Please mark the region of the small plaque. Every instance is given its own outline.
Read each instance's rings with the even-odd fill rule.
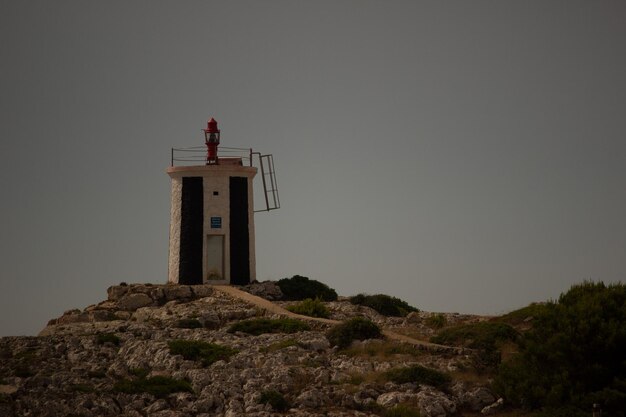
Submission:
[[[211,217],[210,219],[211,229],[220,229],[222,226],[222,218],[220,217]]]

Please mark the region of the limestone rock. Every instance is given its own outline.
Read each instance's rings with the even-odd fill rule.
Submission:
[[[420,415],[424,417],[445,417],[449,415],[455,414],[457,410],[455,402],[450,399],[443,393],[432,388],[428,388],[419,392],[416,397],[420,411]]]
[[[484,387],[479,387],[472,390],[468,391],[465,395],[464,401],[469,407],[472,411],[480,411],[487,406],[492,404],[497,400],[490,390]]]
[[[490,405],[485,407],[481,410],[481,414],[486,415],[490,415],[495,413],[501,409],[504,405],[504,399],[500,397],[497,401]]]
[[[486,413],[498,406],[488,390],[477,384],[453,384],[449,394],[415,383],[399,384],[370,379],[367,375],[417,363],[442,370],[469,364],[471,359],[468,355],[440,355],[431,351],[415,356],[399,354],[350,355],[329,346],[325,333],[330,325],[314,322],[312,330],[290,334],[271,333],[254,336],[244,333],[228,333],[231,322],[261,316],[272,318],[284,317],[276,312],[272,313],[207,286],[130,284],[110,287],[107,300],[82,310],[70,310],[43,330],[40,337],[0,338],[0,416],[27,415],[35,416],[80,415],[86,417],[131,416],[135,417],[230,416],[274,417],[280,415],[267,404],[259,404],[261,393],[270,390],[279,392],[293,407],[287,414],[295,416],[372,417],[375,407],[390,408],[399,403],[418,404],[423,417],[447,417],[455,414],[460,407],[479,409]],[[121,381],[133,381],[157,376],[188,381],[194,392],[175,392],[158,398],[151,394],[118,392],[114,387]],[[227,347],[237,351],[232,357],[209,364],[171,352],[169,342],[173,340],[202,341]],[[353,305],[345,300],[327,304],[335,317],[371,316],[384,326],[401,326],[404,319],[388,319],[368,308]],[[356,349],[382,353],[388,342],[366,341],[354,344]],[[203,325],[198,328],[180,328],[180,320],[197,320]],[[267,297],[271,297],[276,284],[256,283]]]
[[[260,282],[256,281],[241,288],[244,289],[243,290],[259,297],[264,298],[271,301],[278,300],[282,299],[283,294],[279,286],[273,281],[268,281]]]
[[[166,301],[179,300],[190,300],[195,297],[190,286],[186,285],[166,285],[163,289],[164,296]]]
[[[380,395],[376,400],[378,404],[386,408],[389,408],[399,403],[405,402],[410,396],[405,393],[401,392],[387,392]]]
[[[135,293],[133,294],[127,294],[121,297],[117,302],[120,310],[129,311],[133,311],[139,308],[148,306],[153,304],[152,298],[145,294],[141,293]]]
[[[108,296],[108,300],[111,301],[117,301],[129,291],[130,287],[126,285],[119,285],[115,286],[112,286],[107,289]]]

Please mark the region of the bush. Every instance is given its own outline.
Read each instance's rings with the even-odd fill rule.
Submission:
[[[413,383],[429,385],[440,389],[445,388],[451,379],[449,375],[436,370],[418,365],[413,365],[409,367],[392,369],[385,373],[385,377],[389,380],[398,384],[409,383]]]
[[[359,294],[349,299],[352,304],[366,306],[373,309],[384,316],[403,317],[409,313],[415,311],[420,311],[416,308],[411,306],[404,301],[397,298],[382,294],[371,295]]]
[[[178,355],[182,355],[184,359],[188,360],[201,361],[202,365],[206,367],[220,360],[228,360],[230,357],[238,352],[237,350],[224,346],[201,341],[179,340],[173,340],[168,342],[168,346],[171,354]]]
[[[447,323],[447,320],[445,315],[440,313],[436,314],[433,314],[429,316],[426,320],[426,325],[434,329],[440,329],[444,327]]]
[[[257,319],[246,320],[235,323],[228,329],[228,333],[241,332],[257,336],[261,334],[270,333],[293,333],[310,330],[310,327],[304,322],[294,319],[287,318],[281,319],[272,319],[261,318]]]
[[[18,364],[14,369],[14,375],[17,377],[23,378],[27,378],[31,377],[35,375],[35,373],[29,366],[21,364]]]
[[[137,368],[130,368],[128,373],[140,379],[145,379],[149,374],[151,369],[139,367]]]
[[[371,357],[387,358],[396,355],[407,355],[415,357],[421,356],[424,351],[420,350],[414,346],[409,344],[389,341],[382,341],[378,343],[371,343],[347,348],[342,351],[342,354],[353,357],[359,356],[373,358]]]
[[[121,342],[120,338],[114,334],[110,333],[99,333],[96,337],[96,343],[99,345],[104,345],[102,344],[110,343],[116,346],[119,346]]]
[[[533,318],[537,317],[542,314],[546,307],[546,304],[537,303],[533,303],[527,306],[510,312],[506,314],[495,319],[495,320],[504,322],[514,326],[520,325],[525,321],[530,318],[535,319]]]
[[[480,350],[475,357],[475,365],[478,370],[494,370],[499,364],[501,360],[501,354],[499,348],[503,342],[516,340],[518,336],[517,331],[508,324],[499,322],[477,322],[479,323],[466,324],[450,327],[443,330],[436,336],[431,337],[430,341],[434,343],[467,347]]]
[[[626,365],[623,358],[626,347],[626,286],[622,283],[607,286],[602,283],[585,282],[574,286],[556,302],[548,303],[534,319],[532,328],[521,337],[518,354],[509,361],[501,365],[493,387],[512,405],[532,409],[541,409],[553,416],[589,412],[593,403],[600,403],[605,415],[624,417],[626,408]]]
[[[90,378],[104,378],[106,377],[106,373],[102,370],[97,370],[93,371],[88,371],[87,376]]]
[[[113,390],[117,392],[121,392],[129,394],[148,393],[158,398],[163,398],[172,393],[179,392],[188,392],[193,393],[193,389],[188,381],[175,379],[163,376],[156,376],[149,378],[141,378],[133,380],[125,379],[119,381],[114,385]]]
[[[332,346],[337,346],[341,349],[346,348],[355,340],[363,340],[383,337],[380,329],[376,324],[369,320],[361,317],[356,317],[339,324],[329,330],[326,336]]]
[[[273,343],[268,346],[260,348],[260,352],[265,353],[270,353],[275,352],[282,349],[293,346],[298,346],[298,341],[294,339],[287,339],[277,342]]]
[[[288,310],[295,313],[313,317],[327,318],[331,315],[328,309],[319,298],[313,299],[308,298],[297,304],[293,305],[287,307],[287,311]]]
[[[278,281],[277,284],[282,291],[284,300],[298,301],[308,299],[306,298],[314,299],[318,298],[323,301],[336,301],[338,297],[336,291],[325,284],[299,275],[296,275],[291,278],[284,278]]]
[[[516,340],[518,334],[516,330],[508,324],[496,322],[477,322],[479,323],[466,324],[450,327],[441,331],[438,335],[431,337],[430,341],[434,343],[450,345],[463,346],[475,349],[482,349],[494,347],[499,342]]]
[[[176,322],[176,327],[179,328],[192,329],[203,328],[202,324],[199,320],[195,319],[181,319]]]
[[[261,404],[270,404],[273,409],[277,411],[282,412],[287,411],[290,407],[288,402],[280,392],[272,390],[262,392],[259,402]]]

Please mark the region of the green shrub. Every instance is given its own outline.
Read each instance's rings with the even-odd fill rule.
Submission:
[[[228,333],[241,332],[257,336],[258,335],[268,333],[293,333],[310,330],[310,327],[305,323],[299,320],[287,318],[281,319],[274,319],[260,318],[241,321],[234,324],[228,329]]]
[[[429,339],[434,343],[467,347],[478,350],[473,357],[476,370],[480,372],[487,371],[491,372],[498,366],[501,360],[500,346],[507,341],[515,341],[518,336],[517,331],[508,324],[499,322],[479,322],[477,323],[465,324],[451,327],[444,329],[437,335]]]
[[[189,360],[199,361],[206,367],[220,360],[227,360],[233,355],[237,353],[237,350],[227,347],[202,341],[180,340],[173,340],[168,342],[168,346],[171,354],[178,355],[182,355],[184,359]]]
[[[119,337],[112,333],[99,333],[96,337],[96,342],[98,345],[102,345],[108,343],[110,343],[116,346],[120,346],[121,340]]]
[[[511,404],[530,409],[542,409],[552,415],[576,414],[570,408],[589,413],[593,403],[600,403],[605,415],[623,417],[626,413],[626,364],[623,359],[626,348],[626,285],[585,282],[574,286],[567,293],[560,295],[558,302],[547,303],[534,318],[532,328],[521,337],[518,354],[500,366],[493,388]]]
[[[356,317],[339,324],[335,326],[328,331],[326,336],[332,346],[337,346],[341,349],[346,348],[355,340],[363,340],[383,337],[380,329],[376,324],[369,320],[361,317]]]
[[[286,300],[297,301],[304,300],[308,298],[314,299],[318,298],[323,301],[336,301],[338,297],[336,291],[325,284],[299,275],[296,275],[291,278],[284,278],[278,281],[277,284],[280,288],[283,294],[283,299]]]
[[[510,312],[506,314],[495,319],[495,320],[504,322],[514,326],[522,324],[526,320],[530,318],[535,318],[542,314],[546,307],[546,304],[537,303],[533,303],[527,306]]]
[[[35,372],[31,370],[31,368],[27,365],[22,364],[18,364],[15,368],[14,370],[14,374],[16,377],[25,378],[31,377],[35,375]]]
[[[260,398],[258,402],[261,404],[270,404],[273,409],[277,411],[282,412],[287,411],[290,407],[288,402],[281,393],[274,390],[263,391]]]
[[[359,294],[349,299],[352,304],[366,306],[373,309],[384,316],[403,317],[409,313],[415,311],[420,311],[416,308],[411,306],[404,301],[397,298],[382,294],[371,295]]]
[[[130,368],[129,370],[129,374],[141,379],[145,379],[149,374],[150,373],[150,369],[144,368]]]
[[[383,412],[383,417],[420,417],[419,410],[409,406],[405,405],[397,405]]]
[[[97,370],[93,371],[88,371],[87,376],[90,378],[98,378],[98,379],[107,377],[106,376],[106,373],[102,370]]]
[[[113,390],[119,392],[130,394],[148,393],[158,398],[163,398],[172,393],[179,392],[188,392],[193,393],[193,389],[188,381],[175,379],[164,376],[157,376],[149,378],[141,378],[133,380],[125,379],[119,381],[114,385]]]
[[[408,355],[416,357],[421,356],[424,352],[423,350],[419,350],[414,346],[409,344],[389,341],[383,341],[379,343],[369,343],[365,345],[350,347],[343,350],[342,354],[353,357],[359,356],[366,357],[377,357],[387,358],[394,355]]]
[[[433,314],[429,316],[426,320],[426,325],[434,329],[440,329],[444,327],[447,323],[447,320],[445,315],[441,313],[437,313],[439,314]]]
[[[319,298],[314,299],[308,298],[297,304],[293,305],[287,307],[287,310],[299,314],[313,317],[326,318],[330,317],[330,313],[328,309]]]
[[[429,385],[440,389],[445,388],[451,379],[448,375],[436,370],[418,365],[413,365],[408,367],[392,369],[385,373],[385,377],[389,380],[398,384],[409,383],[413,383]]]
[[[438,334],[429,340],[434,343],[450,345],[463,346],[475,349],[490,349],[496,346],[498,342],[513,341],[517,338],[517,331],[512,327],[505,323],[484,321],[476,323],[466,324],[450,327],[443,330]]]
[[[176,327],[179,328],[192,329],[203,328],[202,324],[199,320],[191,318],[192,319],[181,319],[176,322]]]
[[[265,353],[269,353],[273,352],[292,346],[298,346],[298,341],[294,339],[286,339],[281,341],[273,343],[266,347],[262,347],[259,352]]]

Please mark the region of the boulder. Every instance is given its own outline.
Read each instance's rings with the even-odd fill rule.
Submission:
[[[295,405],[301,408],[309,408],[316,409],[324,405],[325,399],[324,394],[315,388],[303,391],[295,400]]]
[[[192,291],[194,294],[196,298],[205,298],[213,295],[214,291],[213,287],[210,285],[198,285],[191,287]]]
[[[455,402],[451,400],[443,393],[432,388],[428,388],[419,392],[416,396],[421,417],[444,417],[455,414],[457,410]]]
[[[243,290],[259,297],[264,298],[271,301],[276,300],[282,300],[283,294],[279,286],[273,281],[268,281],[260,282],[256,281],[241,288]]]
[[[376,400],[377,404],[381,405],[382,407],[389,408],[399,403],[404,402],[408,399],[408,395],[404,393],[400,392],[388,392],[380,395]]]
[[[151,297],[145,294],[141,293],[134,294],[128,294],[121,297],[117,302],[119,309],[125,311],[133,311],[139,308],[149,306],[153,304],[153,301]]]
[[[462,401],[473,411],[480,411],[489,405],[494,403],[497,400],[490,390],[484,387],[478,387],[466,393]]]
[[[195,297],[190,286],[184,285],[168,285],[163,288],[163,293],[166,301],[179,300],[189,300]]]
[[[422,319],[419,312],[417,312],[413,311],[415,312],[410,312],[405,318],[406,322],[410,324],[420,324],[422,320]]]
[[[115,286],[112,286],[107,289],[108,299],[110,301],[116,301],[118,300],[128,292],[130,287],[127,285],[119,285]]]

